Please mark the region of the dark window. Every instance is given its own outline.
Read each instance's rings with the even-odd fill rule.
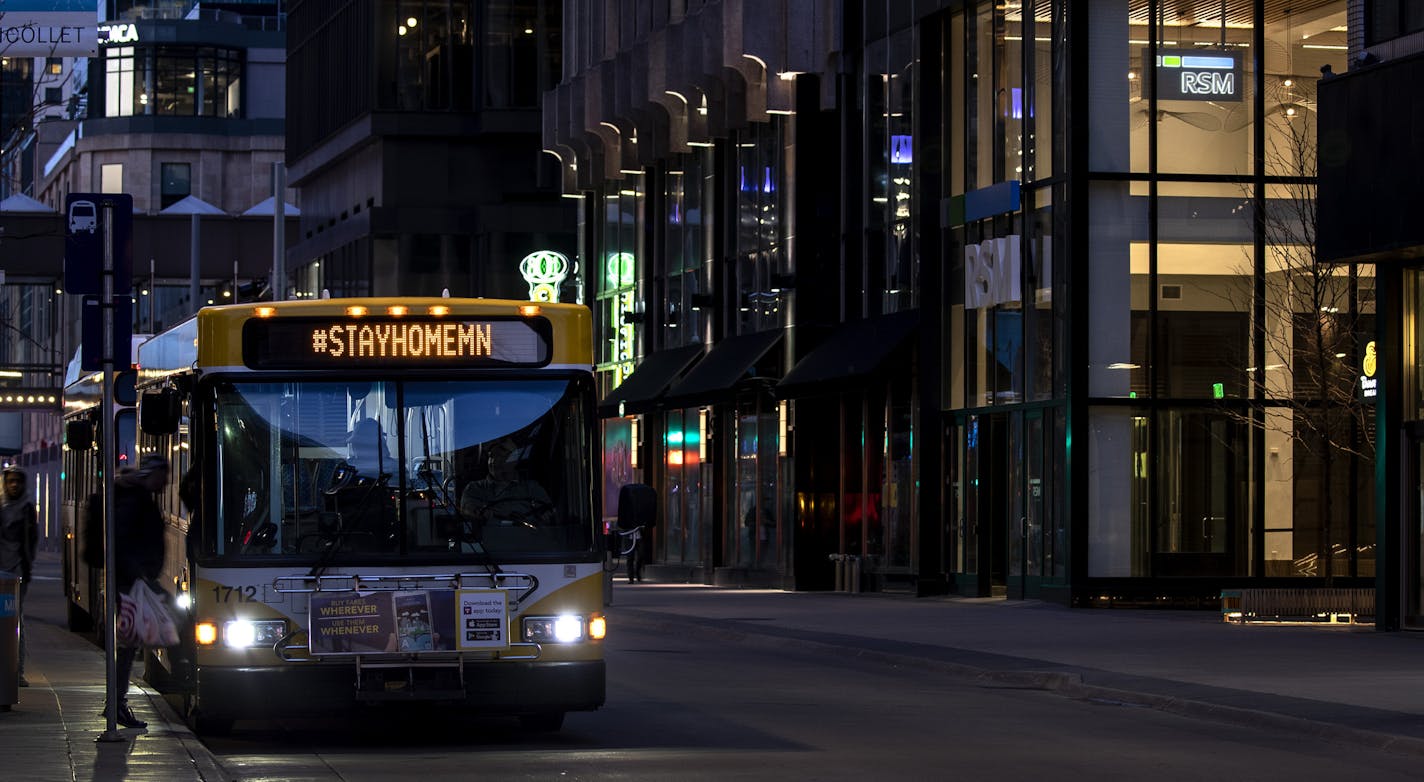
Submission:
[[[191,194],[191,165],[187,163],[161,163],[161,203],[160,208],[166,208],[187,196]]]
[[[1366,44],[1371,45],[1424,30],[1424,5],[1414,0],[1365,0],[1366,20]]]
[[[559,74],[560,28],[554,3],[537,3],[532,0],[493,0],[485,5],[483,76],[486,106],[494,108],[537,107],[541,91],[552,87]],[[539,15],[542,5],[545,16]]]
[[[62,92],[62,88],[45,88],[44,97],[44,103],[51,105],[58,105],[63,102]]]

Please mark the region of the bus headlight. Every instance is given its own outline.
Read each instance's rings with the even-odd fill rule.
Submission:
[[[537,643],[575,643],[586,639],[584,617],[570,614],[540,617],[526,617],[523,621],[523,636],[526,641]]]
[[[286,634],[286,622],[282,620],[263,620],[257,621],[236,620],[226,622],[223,627],[223,642],[230,648],[248,648],[256,646],[272,646]]]

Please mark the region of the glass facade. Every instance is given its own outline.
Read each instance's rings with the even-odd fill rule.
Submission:
[[[823,553],[855,558],[861,588],[894,589],[939,579],[952,592],[1079,599],[1105,584],[1121,595],[1207,596],[1254,579],[1361,585],[1374,574],[1372,411],[1355,382],[1375,318],[1373,266],[1324,264],[1314,255],[1315,89],[1323,66],[1346,70],[1346,4],[1171,3],[1141,0],[983,2],[857,5],[854,81],[829,100],[823,74],[790,74],[820,101],[736,119],[695,153],[707,185],[697,189],[705,273],[689,274],[690,246],[673,214],[692,215],[687,154],[658,164],[683,175],[641,178],[632,193],[663,206],[658,231],[611,211],[592,257],[623,251],[651,261],[632,281],[600,289],[604,369],[612,374],[626,319],[618,292],[633,291],[659,316],[645,321],[660,348],[782,327],[807,342],[787,350],[790,369],[832,328],[803,294],[808,280],[830,280],[840,322],[916,312],[932,331],[852,384],[833,384],[808,394],[738,395],[737,403],[659,413],[681,440],[653,440],[671,521],[659,551],[663,561],[768,569],[808,585]],[[817,201],[810,149],[827,130],[837,134],[836,206]],[[689,468],[694,423],[706,455]],[[822,220],[809,235],[794,224],[810,213]],[[609,181],[595,197],[625,206]],[[835,228],[836,240],[815,246],[815,232]],[[690,474],[697,474],[697,503],[687,501]],[[699,555],[691,539],[717,542]],[[694,505],[699,533],[686,532]]]
[[[944,18],[946,194],[974,193],[1016,179],[1023,192],[1018,208],[951,226],[965,255],[945,282],[943,401],[955,413],[947,455],[947,561],[964,591],[1015,590],[1017,570],[1048,585],[1064,582],[1067,549],[1083,545],[1088,579],[1138,579],[1159,593],[1175,579],[1372,577],[1374,568],[1371,411],[1356,398],[1354,369],[1373,330],[1373,268],[1325,266],[1314,255],[1314,93],[1322,64],[1345,69],[1345,2],[1254,17],[1250,3],[1175,5],[1124,0],[1075,6],[1071,12],[1088,14],[1086,50],[1064,56],[1067,3],[1025,3],[1022,9],[980,3]],[[1088,422],[1073,443],[1087,446],[1086,507],[1062,506],[1061,461],[1066,458],[1063,403],[1081,392],[1086,391]],[[1066,209],[1061,144],[1034,142],[1050,132],[1054,138],[1086,132],[1085,201]],[[1069,95],[1062,74],[1086,66],[1091,87],[1086,95]],[[1070,344],[1087,347],[1081,381],[1070,381]],[[1067,105],[1084,106],[1090,119],[1080,125],[1061,124]],[[1064,315],[1077,301],[1085,314],[1071,322]],[[1071,245],[1062,238],[1076,229],[1083,238]]]

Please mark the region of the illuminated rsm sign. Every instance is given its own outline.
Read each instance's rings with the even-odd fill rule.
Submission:
[[[1157,55],[1156,80],[1157,96],[1158,100],[1238,101],[1242,99],[1242,59],[1240,51],[1187,50],[1183,51],[1162,51]]]

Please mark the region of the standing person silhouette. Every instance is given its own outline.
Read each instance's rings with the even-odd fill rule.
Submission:
[[[37,552],[39,530],[35,504],[27,489],[27,474],[19,467],[9,467],[3,470],[3,493],[0,497],[0,571],[7,571],[21,578],[16,615],[19,623],[18,638],[18,686],[29,686],[24,674],[26,651],[26,637],[23,610]]]
[[[165,522],[154,495],[166,485],[170,466],[164,456],[149,454],[141,458],[138,468],[123,468],[115,478],[114,539],[115,584],[118,593],[127,594],[139,579],[156,580],[160,575],[164,558]],[[147,723],[137,718],[129,707],[126,696],[137,647],[117,645],[116,658],[116,675],[119,702],[115,720],[126,728],[145,728]]]

